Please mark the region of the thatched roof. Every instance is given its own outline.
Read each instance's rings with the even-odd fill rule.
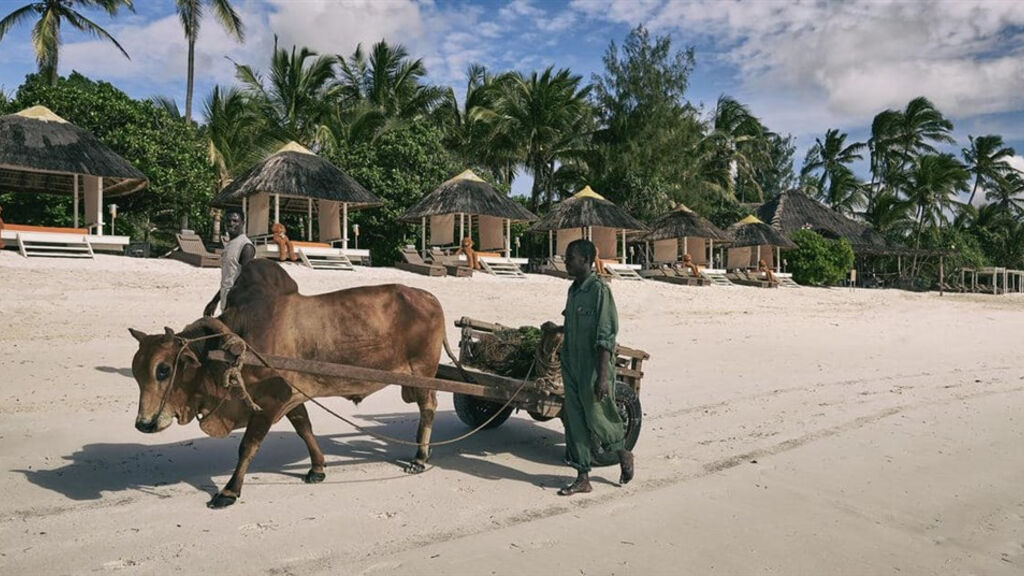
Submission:
[[[751,215],[729,226],[726,231],[732,238],[732,247],[740,247],[764,245],[771,245],[786,249],[797,248],[797,245],[777,230]]]
[[[731,238],[723,231],[708,220],[697,214],[684,205],[680,204],[673,210],[654,221],[650,226],[650,231],[643,240],[652,241],[675,238],[690,237],[697,237],[711,239],[717,241],[727,241]]]
[[[518,221],[537,221],[536,216],[486,182],[470,170],[466,170],[458,175],[448,180],[407,210],[402,216],[401,220],[419,222],[421,218],[438,215],[459,214],[486,215]]]
[[[381,200],[337,167],[298,144],[291,142],[234,180],[217,194],[211,202],[213,206],[223,207],[240,205],[242,199],[261,193],[280,196],[280,207],[282,211],[306,212],[309,198],[347,203],[353,208],[382,204]]]
[[[868,253],[886,253],[897,250],[891,247],[881,235],[870,227],[847,217],[798,191],[787,191],[758,207],[756,214],[758,218],[787,235],[799,229],[810,229],[828,238],[845,238],[850,242],[855,252]]]
[[[545,231],[578,228],[590,226],[632,230],[646,230],[647,227],[620,208],[595,192],[587,185],[583,190],[563,201],[553,210],[540,221],[531,227],[530,231]]]
[[[148,181],[145,175],[87,131],[68,122],[43,106],[34,106],[15,114],[0,116],[0,192],[21,192],[71,195],[74,190],[74,174],[103,177],[103,192],[106,197],[122,196],[146,188]],[[79,191],[84,185],[79,181]]]

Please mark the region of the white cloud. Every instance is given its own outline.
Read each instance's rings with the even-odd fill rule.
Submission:
[[[1024,3],[965,0],[937,2],[881,2],[862,0],[846,2],[744,2],[703,0],[698,2],[668,2],[651,22],[654,29],[669,29],[703,37],[723,51],[723,57],[737,67],[747,92],[785,91],[811,96],[795,103],[800,109],[821,98],[829,113],[860,123],[886,108],[903,106],[912,98],[925,94],[947,115],[960,116],[1015,110],[1024,108],[1024,36],[1018,31],[1024,24]]]

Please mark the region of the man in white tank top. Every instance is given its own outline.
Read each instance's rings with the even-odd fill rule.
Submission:
[[[255,257],[255,248],[252,242],[243,232],[245,220],[244,216],[239,210],[232,208],[227,211],[225,227],[230,240],[225,244],[221,257],[221,282],[219,291],[215,294],[204,310],[204,316],[213,316],[217,309],[218,302],[222,313],[225,307],[228,293],[234,284],[243,266]]]

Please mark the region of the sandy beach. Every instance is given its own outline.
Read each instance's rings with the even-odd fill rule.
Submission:
[[[215,512],[204,506],[233,470],[240,432],[222,440],[205,437],[195,422],[148,436],[133,429],[139,391],[129,369],[136,345],[127,328],[156,332],[167,326],[179,330],[197,317],[218,286],[219,269],[195,269],[175,261],[99,256],[94,260],[27,260],[10,250],[0,252],[0,415],[0,574],[501,574],[780,574],[987,574],[1024,574],[1024,377],[1024,298],[873,290],[821,289],[692,288],[658,283],[612,283],[621,323],[620,343],[650,352],[641,393],[645,422],[636,448],[637,480],[617,487],[618,468],[596,469],[594,493],[563,498],[554,493],[574,472],[561,462],[563,439],[560,421],[537,422],[523,414],[454,446],[436,447],[427,472],[411,477],[400,469],[413,450],[377,441],[310,405],[314,429],[328,460],[326,482],[307,486],[308,454],[286,420],[273,427],[247,476],[243,497],[233,507]],[[287,266],[303,293],[312,294],[359,285],[398,282],[430,290],[444,305],[449,341],[458,341],[454,320],[464,315],[518,327],[558,319],[569,282],[536,274],[523,281],[488,278],[427,278],[385,267],[333,273]],[[402,403],[398,390],[385,389],[359,405],[333,398],[327,405],[381,433],[412,439],[417,421],[416,407]],[[441,394],[434,440],[451,438],[467,431],[454,413],[450,394]]]

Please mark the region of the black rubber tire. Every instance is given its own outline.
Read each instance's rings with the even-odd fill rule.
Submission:
[[[615,401],[619,414],[625,425],[624,447],[628,450],[632,450],[636,444],[640,433],[642,422],[642,408],[638,397],[629,386],[620,383],[615,386]],[[613,452],[599,452],[593,451],[592,455],[594,466],[606,466],[619,464],[619,459],[617,454]]]
[[[482,429],[493,429],[504,423],[509,417],[514,409],[510,406],[499,412],[503,404],[488,401],[474,396],[457,393],[453,393],[454,408],[459,419],[468,426],[475,429],[497,413],[499,414]]]

